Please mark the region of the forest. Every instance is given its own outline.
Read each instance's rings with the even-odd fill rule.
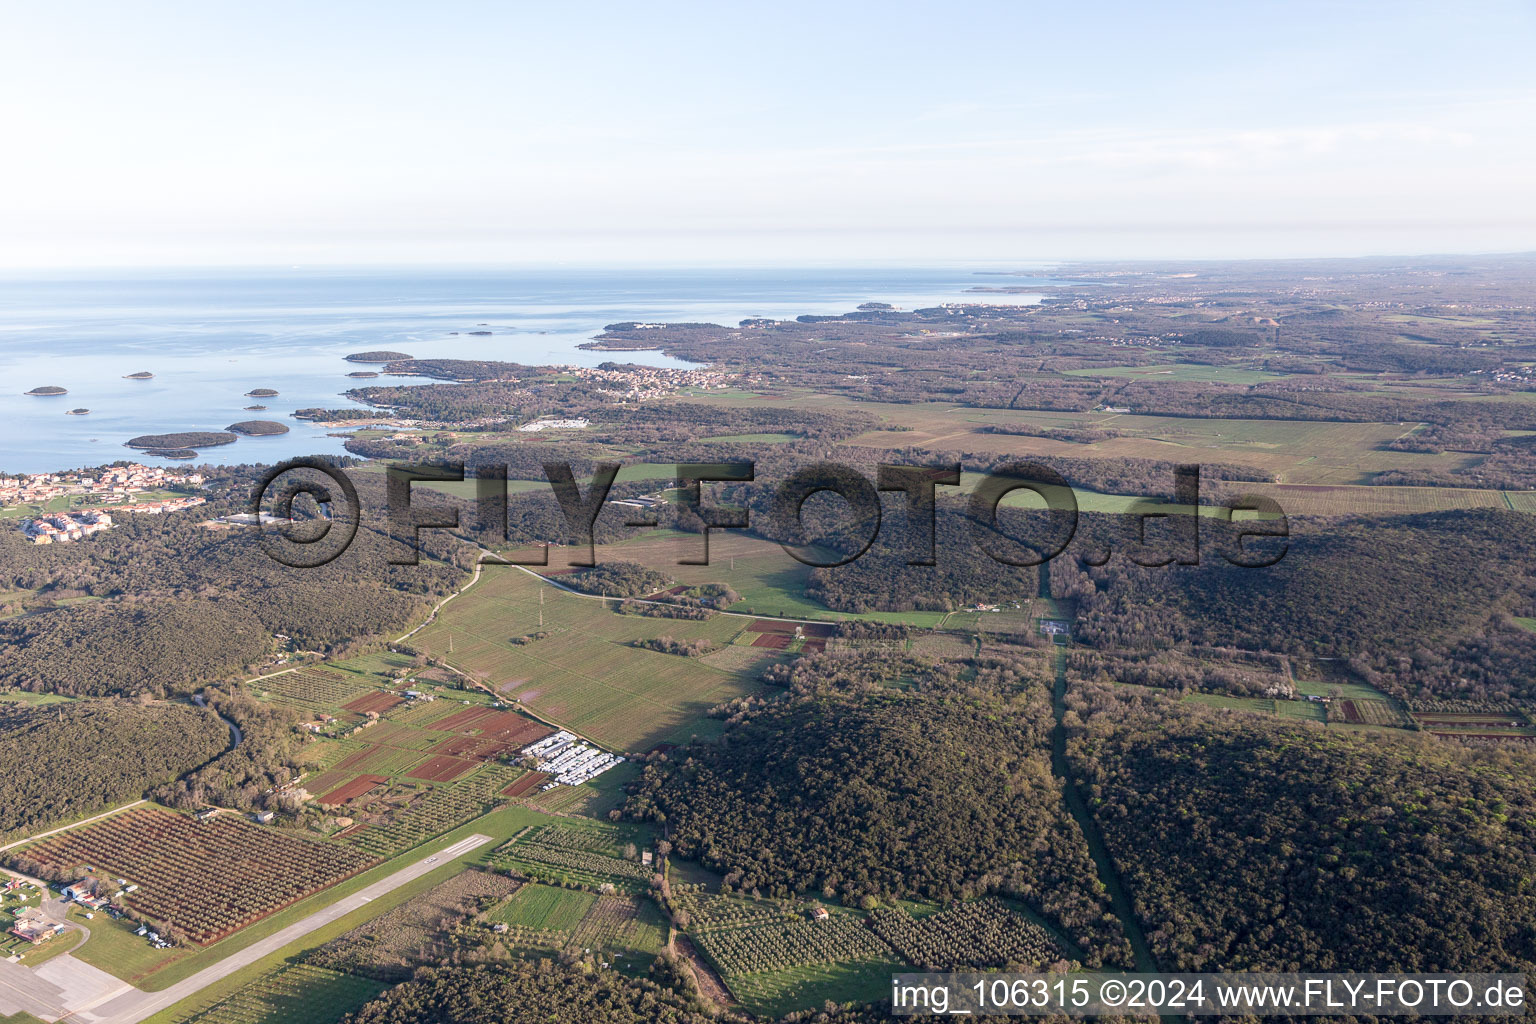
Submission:
[[[1164,970],[1299,970],[1526,971],[1536,968],[1536,803],[1529,781],[1536,766],[1527,752],[1469,749],[1408,734],[1390,737],[1280,724],[1247,715],[1208,711],[1101,686],[1077,689],[1071,698],[1069,756],[1089,787],[1094,811]]]
[[[927,668],[875,654],[852,657],[821,655],[803,658],[786,695],[733,707],[724,739],[652,758],[624,807],[628,817],[665,823],[676,853],[724,874],[726,891],[773,896],[816,893],[850,902],[907,896],[947,902],[999,892],[1033,904],[1091,951],[1095,962],[1120,962],[1124,942],[1099,890],[1082,835],[1066,812],[1046,756],[1050,714],[1046,686],[1027,669],[1003,659]],[[921,672],[917,690],[892,690],[892,680]]]
[[[422,532],[428,555],[417,567],[390,564],[397,547],[382,531],[382,522],[366,521],[349,550],[330,564],[309,570],[285,567],[262,550],[253,530],[205,530],[196,519],[180,516],[124,517],[122,525],[86,543],[33,547],[17,531],[0,531],[1,578],[13,590],[30,592],[24,615],[0,621],[0,685],[73,695],[181,693],[263,665],[275,650],[275,634],[286,636],[299,648],[337,654],[419,617],[432,601],[461,584],[466,575],[453,560],[469,558],[455,539],[435,531]],[[245,510],[253,474],[229,472],[207,509],[213,514]],[[356,473],[364,508],[381,516],[385,506],[380,475]]]
[[[1142,567],[1118,556],[1097,567],[1064,556],[1051,564],[1052,595],[1077,600],[1076,638],[1100,650],[1209,646],[1344,658],[1372,683],[1399,694],[1536,698],[1536,658],[1531,658],[1533,634],[1505,624],[1507,615],[1529,605],[1536,590],[1536,538],[1518,515],[1478,510],[1378,519],[1299,521],[1293,525],[1284,559],[1261,571],[1232,566],[1217,558],[1204,558],[1199,566]],[[1085,516],[1072,551],[1101,549],[1120,525]],[[1219,524],[1202,523],[1203,543],[1224,544]]]
[[[231,743],[228,728],[208,712],[185,704],[146,703],[107,699],[35,705],[0,703],[0,800],[0,839],[29,834],[55,823],[78,819],[135,799],[220,755]]]

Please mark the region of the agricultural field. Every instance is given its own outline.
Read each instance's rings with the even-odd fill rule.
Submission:
[[[1536,737],[1536,721],[1519,710],[1435,711],[1415,710],[1411,712],[1414,722],[1424,731],[1446,738],[1521,739]]]
[[[308,710],[336,711],[347,701],[363,695],[370,686],[367,682],[328,671],[307,668],[293,670],[251,681],[247,686],[259,695]]]
[[[1356,515],[1390,516],[1424,512],[1479,508],[1508,508],[1503,491],[1460,488],[1243,483],[1229,485],[1228,493],[1263,495],[1274,499],[1288,515],[1308,515],[1323,516]]]
[[[738,978],[816,965],[862,961],[889,962],[899,959],[887,944],[858,917],[845,914],[835,914],[823,921],[800,920],[764,923],[735,928],[717,928],[694,934],[694,941],[735,992]]]
[[[234,993],[207,1006],[173,1018],[176,1024],[334,1024],[381,993],[385,986],[365,978],[305,964],[281,964]]]
[[[893,958],[888,960],[860,960],[807,965],[737,977],[729,980],[728,985],[732,994],[750,1012],[767,1018],[776,1018],[807,1007],[819,1007],[829,1000],[835,1003],[876,1003],[889,998],[892,975],[907,970],[906,965]]]
[[[1186,702],[1230,710],[1237,710],[1301,720],[1319,722],[1326,721],[1325,705],[1308,701],[1281,700],[1258,697],[1244,697],[1213,693],[1188,693],[1181,699]]]
[[[419,727],[429,727],[434,723],[455,713],[461,706],[457,702],[446,700],[413,701],[403,705],[398,705],[381,715],[388,721]]]
[[[618,835],[610,831],[587,827],[556,825],[541,825],[531,828],[494,852],[492,862],[495,866],[514,870],[531,878],[561,884],[573,884],[596,890],[611,886],[613,891],[640,894],[646,893],[656,869],[624,855]],[[637,851],[640,844],[630,843]]]
[[[497,937],[497,941],[513,948],[556,949],[571,946],[593,950],[617,960],[626,957],[638,958],[632,966],[640,970],[663,949],[667,924],[657,905],[644,898],[609,896],[530,883],[485,915],[486,924],[508,926]]]
[[[109,876],[125,878],[138,889],[122,896],[124,907],[199,945],[214,942],[308,895],[355,875],[372,864],[374,858],[345,846],[302,839],[225,814],[202,824],[185,815],[160,809],[136,809],[39,841],[10,857],[20,870],[60,879],[76,877],[88,866]]]
[[[1409,727],[1412,723],[1410,717],[1395,701],[1383,700],[1369,700],[1348,698],[1337,701],[1338,713],[1346,723],[1399,728]]]
[[[1373,473],[1395,468],[1442,468],[1459,464],[1458,456],[1380,451],[1380,446],[1408,432],[1414,424],[1263,420],[971,408],[933,403],[918,407],[859,402],[857,408],[880,414],[911,429],[902,431],[876,430],[851,439],[849,443],[875,448],[905,449],[909,446],[1023,456],[1116,457],[1154,459],[1185,463],[1236,463],[1275,473],[1281,481],[1305,483],[1359,483]],[[1085,444],[1029,435],[986,432],[988,426],[1040,429],[1100,429],[1116,431],[1123,435]],[[814,403],[823,407],[845,407],[850,403],[824,399]]]
[[[455,947],[453,932],[457,924],[491,906],[496,906],[519,890],[517,881],[482,870],[468,869],[315,949],[307,958],[308,964],[388,982],[405,980],[417,966],[441,963],[451,958]]]
[[[674,884],[673,906],[687,913],[689,919],[688,930],[692,933],[803,921],[805,913],[805,905],[790,901],[713,895],[702,892],[676,893],[678,887]],[[678,873],[674,865],[673,874]]]
[[[502,903],[487,914],[487,920],[496,923],[505,923],[510,927],[535,932],[568,933],[578,925],[598,900],[594,893],[530,883],[520,888],[512,898]]]
[[[925,970],[956,971],[972,968],[1001,969],[1016,965],[1024,969],[1040,969],[1063,955],[1049,935],[1042,929],[998,900],[989,898],[960,904],[916,920],[903,909],[880,909],[871,914],[871,924],[878,935],[910,963]]]
[[[1258,370],[1235,367],[1180,363],[1130,366],[1104,367],[1064,371],[1069,376],[1121,378],[1187,382],[1244,384],[1249,385],[1280,378],[1285,375]]]
[[[395,856],[475,818],[501,801],[500,791],[513,783],[522,773],[518,770],[495,765],[486,765],[469,777],[451,785],[437,785],[418,795],[404,808],[392,812],[388,820],[381,823],[370,823],[348,834],[345,841],[353,847],[382,858]]]
[[[737,672],[630,646],[634,640],[669,635],[681,640],[706,639],[724,647],[741,631],[741,620],[720,615],[702,622],[615,614],[608,602],[577,597],[547,586],[529,574],[507,569],[487,571],[476,586],[445,608],[437,620],[412,639],[416,646],[457,666],[511,700],[612,750],[643,751],[676,735],[713,705],[757,689],[756,680]],[[511,641],[539,630],[548,637],[520,645]],[[446,719],[431,724],[441,730]]]

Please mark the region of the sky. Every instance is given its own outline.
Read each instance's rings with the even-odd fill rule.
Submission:
[[[1101,4],[973,3],[549,3],[368,0],[31,4],[0,0],[0,267],[575,262],[680,266],[1265,257],[1536,250],[1536,2]]]

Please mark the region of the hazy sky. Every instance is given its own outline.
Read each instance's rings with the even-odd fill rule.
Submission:
[[[4,0],[0,52],[0,265],[506,261],[791,263],[1333,254],[1536,249],[1536,6],[1532,2],[1104,4],[957,3],[555,4],[311,0],[27,3]]]

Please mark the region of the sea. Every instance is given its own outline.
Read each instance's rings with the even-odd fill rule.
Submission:
[[[418,358],[472,358],[535,364],[593,365],[614,359],[658,366],[689,365],[659,352],[604,353],[579,349],[608,323],[625,321],[738,323],[743,318],[845,313],[870,300],[910,308],[960,301],[1032,304],[1039,296],[966,294],[976,285],[1042,286],[1060,284],[1039,267],[1013,277],[979,276],[977,268],[894,269],[633,270],[553,267],[541,269],[323,269],[81,271],[0,275],[0,473],[54,472],[129,459],[168,465],[122,445],[139,434],[222,429],[242,419],[272,419],[288,424],[290,432],[202,450],[192,464],[276,463],[295,456],[343,452],[344,432],[294,420],[295,409],[354,406],[342,393],[358,386],[427,383],[420,377],[347,378],[350,371],[381,369],[344,360],[350,352],[396,350]],[[39,387],[63,387],[68,394],[43,398],[25,393]],[[276,390],[275,398],[245,397],[257,388]],[[145,370],[153,379],[126,379]]]

